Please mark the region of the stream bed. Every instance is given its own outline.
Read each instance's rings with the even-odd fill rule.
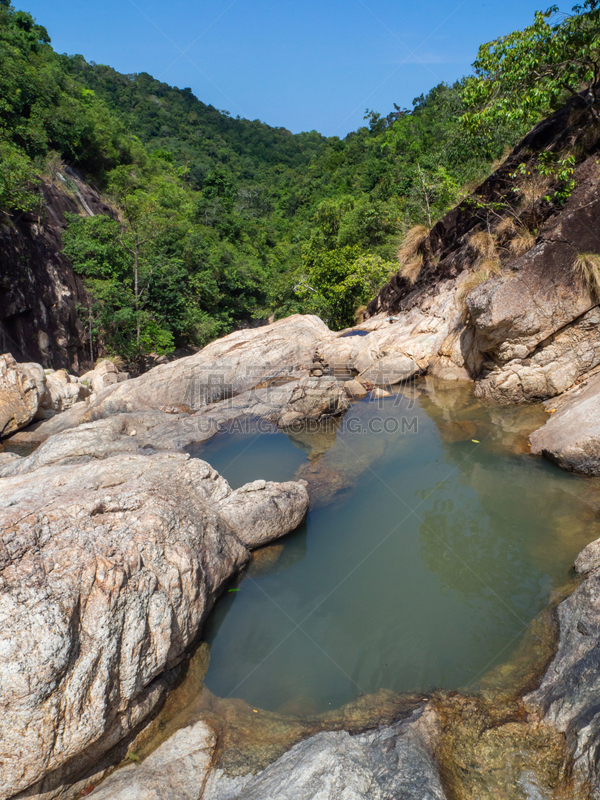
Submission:
[[[531,620],[550,602],[553,592],[572,578],[572,560],[587,543],[600,536],[595,482],[565,473],[546,461],[528,455],[527,434],[545,420],[547,412],[540,407],[505,408],[480,404],[468,388],[421,383],[390,398],[358,402],[335,427],[289,432],[260,432],[248,424],[244,431],[221,433],[191,453],[206,460],[235,487],[260,478],[281,481],[302,478],[309,482],[312,504],[305,525],[285,539],[257,552],[251,565],[219,600],[202,633],[211,650],[205,685],[219,698],[239,698],[260,709],[301,716],[324,712],[382,688],[400,692],[426,692],[437,688],[469,690],[487,671],[511,658]]]

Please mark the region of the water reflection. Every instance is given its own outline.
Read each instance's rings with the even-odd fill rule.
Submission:
[[[218,436],[196,451],[236,485],[261,477],[278,481],[299,477],[309,480],[312,506],[304,529],[258,554],[238,583],[239,591],[226,595],[216,608],[204,632],[212,653],[205,683],[218,697],[240,697],[259,708],[307,714],[334,708],[362,694],[384,688],[402,692],[464,687],[511,654],[529,621],[547,604],[553,589],[568,580],[572,560],[582,547],[600,534],[596,512],[600,502],[596,482],[572,476],[527,454],[527,433],[546,419],[542,408],[501,408],[477,403],[468,387],[423,383],[397,398],[355,404],[339,428],[263,435]],[[403,418],[417,418],[417,429],[390,424]]]

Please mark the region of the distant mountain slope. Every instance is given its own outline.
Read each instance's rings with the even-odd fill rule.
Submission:
[[[240,117],[234,118],[199,100],[189,88],[180,89],[159,81],[146,73],[124,75],[107,66],[87,62],[81,55],[64,60],[72,75],[94,91],[108,106],[125,120],[128,128],[146,144],[166,147],[184,160],[194,162],[191,171],[195,182],[201,187],[203,178],[217,164],[226,165],[243,180],[256,180],[264,177],[266,171],[276,165],[293,168],[307,165],[312,157],[325,145],[326,139],[315,131],[295,135],[283,127],[274,128],[258,120],[251,121]]]

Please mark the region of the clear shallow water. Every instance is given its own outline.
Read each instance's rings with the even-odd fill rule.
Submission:
[[[483,408],[466,391],[422,392],[412,405],[407,401],[363,402],[352,407],[339,434],[221,434],[193,453],[208,461],[235,486],[260,478],[272,480],[309,479],[314,504],[302,529],[259,553],[250,568],[217,605],[203,633],[210,646],[210,664],[205,683],[219,697],[239,697],[260,708],[308,714],[337,707],[363,693],[385,688],[400,691],[464,688],[510,656],[532,618],[548,604],[552,590],[567,581],[574,556],[600,533],[595,513],[596,482],[572,476],[526,453],[524,433],[540,424],[540,410]]]

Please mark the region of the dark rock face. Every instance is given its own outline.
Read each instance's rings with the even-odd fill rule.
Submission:
[[[422,246],[425,264],[413,287],[398,273],[369,305],[367,327],[385,314],[397,314],[393,328],[406,328],[418,310],[423,318],[405,341],[397,340],[395,356],[411,356],[418,335],[425,331],[440,330],[440,316],[446,324],[446,337],[432,343],[418,366],[440,377],[466,377],[477,381],[476,395],[502,403],[534,402],[562,394],[600,364],[600,340],[598,332],[598,296],[581,278],[575,265],[579,255],[600,252],[597,224],[600,207],[600,179],[596,157],[597,133],[585,129],[576,99],[539,125],[519,144],[501,167],[475,190],[479,211],[467,200],[449,213],[434,227]],[[575,172],[575,189],[564,206],[556,206],[540,197],[533,206],[520,206],[520,187],[513,175],[518,164],[535,163],[536,153],[548,148],[559,154],[566,144],[578,142],[583,153]],[[497,214],[482,210],[481,201],[510,204],[514,213],[535,232],[534,247],[519,257],[510,255],[510,237],[516,234],[512,217],[503,220],[514,227],[507,240]],[[482,267],[473,235],[488,237],[502,263],[499,273],[491,277]],[[535,215],[535,222],[527,222],[527,214]]]
[[[397,273],[368,305],[367,316],[372,317],[383,312],[395,314],[421,304],[435,292],[435,286],[439,281],[454,278],[464,270],[471,267],[475,259],[468,243],[469,236],[481,226],[481,218],[474,212],[471,204],[467,201],[453,209],[434,226],[425,247],[426,262],[417,282],[413,287]],[[474,190],[473,194],[485,201],[496,201],[515,183],[510,176],[521,162],[528,160],[532,153],[548,149],[559,150],[581,133],[581,120],[579,116],[584,104],[580,99],[574,98],[552,115],[535,126],[514,149],[510,155],[499,168]],[[439,260],[439,264],[434,266],[432,256]],[[595,153],[595,142],[588,150]],[[550,210],[546,208],[545,217],[549,216]]]
[[[62,253],[61,235],[65,225],[64,215],[68,212],[89,215],[113,212],[101,200],[99,193],[85,184],[77,175],[66,168],[64,174],[57,175],[57,184],[66,187],[62,190],[50,183],[45,183],[42,188],[45,204],[42,215],[22,214],[0,223],[0,297],[0,352],[11,352],[18,361],[34,361],[46,368],[67,368],[79,372],[81,361],[90,358],[84,351],[83,328],[77,317],[77,305],[87,306],[87,296],[81,282]]]

